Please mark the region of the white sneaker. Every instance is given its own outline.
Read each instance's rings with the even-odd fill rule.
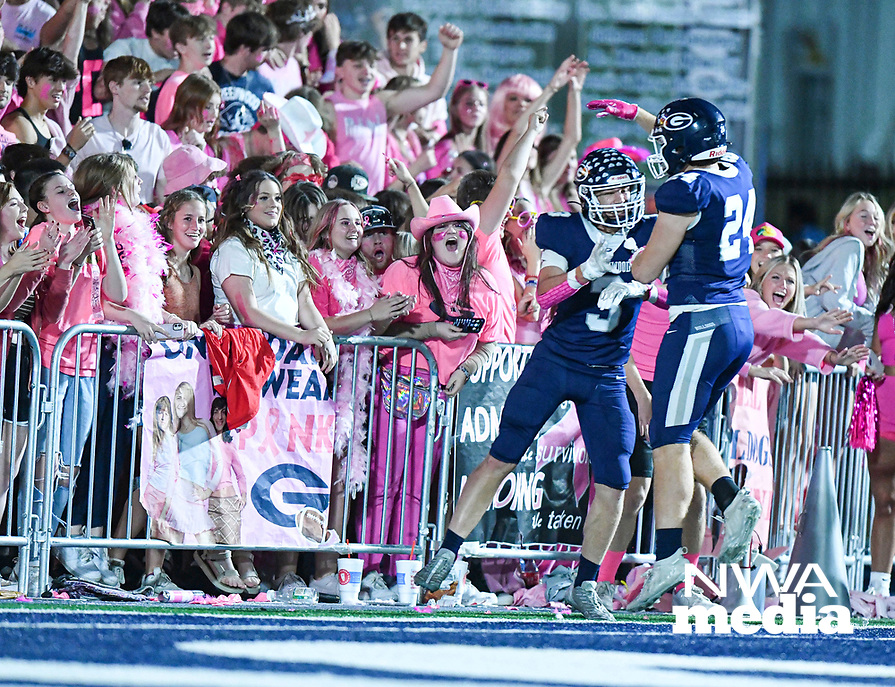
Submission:
[[[498,606],[498,598],[495,593],[479,591],[471,582],[467,581],[461,600],[461,605],[466,606]]]
[[[183,591],[180,587],[175,584],[165,572],[156,567],[152,572],[144,575],[137,592],[143,594],[150,596],[156,596],[162,591]]]
[[[590,580],[584,582],[579,586],[574,586],[569,601],[569,605],[575,610],[581,613],[589,620],[610,621],[614,621],[614,617],[607,607],[603,605],[597,594],[597,582]]]
[[[753,532],[761,514],[761,504],[745,489],[741,489],[731,503],[724,512],[724,535],[721,549],[717,557],[720,563],[731,564],[737,563],[744,557],[751,542]]]
[[[684,606],[688,608],[694,608],[698,607],[707,608],[711,608],[715,605],[705,596],[700,588],[694,585],[692,588],[690,596],[686,596],[683,588],[672,593],[672,606]]]
[[[361,586],[361,591],[367,591],[369,600],[378,601],[398,601],[398,597],[397,593],[390,590],[381,573],[376,571],[371,571],[362,579]]]
[[[889,590],[876,587],[873,585],[869,585],[867,588],[865,593],[869,595],[882,597],[886,597],[890,596]]]
[[[110,571],[116,576],[117,583],[111,586],[116,586],[123,589],[125,582],[125,562],[120,559],[114,559],[108,558]]]
[[[96,565],[96,560],[93,552],[89,547],[66,547],[57,549],[57,557],[65,569],[76,578],[92,582],[101,583],[103,579],[103,575]]]
[[[654,566],[644,575],[643,587],[633,601],[628,605],[626,610],[634,612],[645,610],[651,607],[666,591],[684,581],[685,575],[685,566],[688,561],[684,557],[685,550],[681,547],[670,557],[656,562]]]
[[[596,593],[600,601],[605,607],[611,611],[613,608],[613,600],[616,589],[616,583],[609,581],[598,581],[596,585]]]
[[[94,547],[89,550],[93,553],[96,566],[102,577],[101,582],[105,585],[119,588],[120,584],[118,574],[110,568],[107,549],[99,547]]]
[[[330,573],[318,579],[316,578],[312,578],[308,586],[317,590],[319,594],[325,594],[338,597],[340,594],[340,587],[337,574],[335,573]]]

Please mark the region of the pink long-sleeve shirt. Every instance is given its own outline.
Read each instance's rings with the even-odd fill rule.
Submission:
[[[747,361],[739,371],[739,375],[745,377],[752,365],[759,365],[776,353],[816,367],[824,374],[829,374],[835,368],[823,359],[832,348],[812,332],[794,332],[793,327],[798,315],[779,309],[769,307],[755,290],[746,289],[745,294],[755,333],[753,347]]]

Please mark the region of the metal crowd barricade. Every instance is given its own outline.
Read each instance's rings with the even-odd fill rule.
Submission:
[[[112,536],[115,525],[115,474],[119,441],[118,432],[122,398],[120,371],[116,365],[111,403],[112,416],[109,482],[104,501],[97,501],[94,487],[97,474],[98,405],[102,393],[106,393],[101,382],[101,369],[108,357],[101,354],[105,346],[103,335],[114,336],[116,358],[122,348],[122,335],[136,335],[135,329],[121,325],[93,325],[81,324],[68,329],[59,339],[51,357],[46,402],[49,423],[45,449],[43,506],[41,510],[38,592],[48,587],[51,548],[89,545],[94,547],[127,546]],[[85,450],[69,457],[69,466],[63,464],[61,451],[63,399],[60,395],[61,364],[64,350],[70,343],[74,344],[75,362],[74,377],[89,379],[85,384],[92,388],[93,402],[83,408],[80,383],[73,384],[72,406],[75,414],[68,419],[71,428],[70,441],[76,443],[77,426],[84,412],[90,413],[90,435]],[[89,467],[87,511],[83,538],[73,536],[71,514],[77,485],[77,481],[76,463],[81,471]],[[69,491],[65,508],[68,516],[62,524],[54,518],[53,509],[55,486],[60,478],[68,479]],[[131,496],[134,490],[138,432],[131,433],[127,505],[128,511],[127,531],[131,532]],[[92,538],[90,533],[94,510],[105,507],[105,536]],[[81,367],[81,355],[84,347],[95,347],[95,375]],[[139,398],[143,364],[142,355],[137,355],[133,384],[134,398]],[[138,409],[129,420],[134,430],[141,425]]]
[[[523,546],[513,542],[492,541],[483,542],[471,541],[464,543],[461,551],[464,557],[487,559],[510,559],[576,561],[580,558],[580,544],[528,542]],[[459,494],[452,493],[447,477],[457,470],[456,457],[452,449],[457,442],[462,440],[458,428],[460,420],[457,410],[459,405],[455,397],[449,400],[446,416],[449,421],[445,428],[446,432],[441,451],[441,480],[438,491],[438,499],[433,532],[433,541],[440,543],[447,528],[448,515]],[[624,562],[637,565],[654,561],[653,547],[655,531],[652,517],[642,509],[638,514],[633,541],[636,542],[634,551],[626,553]],[[495,344],[493,355],[500,356],[505,348],[524,349],[529,350],[535,347],[510,344]]]
[[[807,371],[797,377],[793,384],[783,387],[778,408],[775,447],[775,493],[771,516],[771,527],[768,548],[791,546],[795,539],[798,521],[808,488],[817,449],[828,445],[833,451],[837,497],[851,588],[860,588],[863,582],[865,552],[869,550],[871,515],[869,480],[865,451],[851,448],[848,443],[848,430],[850,414],[858,379],[838,368],[831,375],[823,375],[815,370]]]
[[[356,399],[362,390],[367,400],[364,441],[367,457],[377,451],[377,431],[386,443],[380,481],[387,486],[398,469],[402,475],[396,497],[384,491],[378,536],[368,540],[372,516],[369,472],[365,488],[352,500],[343,500],[338,544],[301,550],[346,554],[426,555],[427,546],[442,539],[449,506],[452,437],[457,433],[454,399],[440,400],[436,362],[425,344],[414,340],[369,336],[335,337],[340,352],[339,365],[331,377],[336,405],[345,393]],[[844,538],[854,587],[859,582],[869,539],[869,482],[863,453],[847,447],[847,414],[857,381],[838,372],[826,377],[810,371],[782,391],[776,432],[777,482],[769,547],[791,545],[816,446],[832,445],[838,466],[837,483]],[[130,412],[120,388],[120,372],[114,373],[109,410],[111,417],[111,450],[108,486],[99,494],[96,489],[97,431],[93,431],[82,454],[81,477],[88,471],[86,540],[74,537],[70,521],[58,532],[51,510],[52,490],[47,486],[39,525],[27,517],[16,536],[8,524],[0,543],[20,547],[20,577],[27,580],[29,572],[23,562],[39,553],[39,591],[47,588],[51,547],[89,546],[140,549],[277,549],[263,546],[208,546],[172,543],[150,538],[148,523],[143,536],[129,534],[141,528],[131,515],[138,475],[142,356],[137,356],[134,384],[136,403]],[[87,336],[103,337],[96,347],[121,350],[123,336],[136,334],[132,328],[114,325],[79,325],[62,334],[49,364],[50,382],[43,405],[38,394],[32,394],[28,444],[19,484],[33,485],[39,417],[48,416],[47,456],[43,473],[44,485],[53,485],[61,438],[62,410],[58,396],[62,350],[71,343],[78,361]],[[574,560],[579,554],[573,547],[522,548],[508,544],[483,546],[468,554],[476,557]],[[425,437],[421,447],[413,444],[407,418],[397,417],[400,393],[408,395],[407,413],[411,414],[416,390],[428,392],[429,405],[416,424]],[[407,523],[410,462],[423,467],[419,497],[419,520],[411,540],[403,536]],[[0,328],[20,332],[30,348],[32,360],[31,385],[39,389],[40,359],[35,335],[23,324],[4,323]],[[412,349],[424,357],[431,373],[427,382],[416,382],[421,370],[416,355],[402,372],[394,360],[396,350]],[[652,538],[640,535],[652,532],[652,522],[643,517],[638,525],[638,540],[647,544],[627,560],[638,563],[650,560]],[[91,428],[97,429],[98,398],[108,391],[98,375],[90,380],[95,400],[89,409]],[[437,489],[434,523],[430,526],[430,497],[436,459],[441,467]],[[91,538],[89,526],[96,512],[102,512],[105,535]],[[711,433],[716,445],[723,444],[728,430],[722,427],[719,412]],[[402,537],[390,538],[386,529],[386,512],[395,515]],[[353,431],[347,435],[347,474],[351,475],[355,436]],[[123,536],[114,536],[118,507],[127,513]],[[23,513],[32,513],[31,489],[24,488]],[[123,420],[135,429],[128,441],[120,435]],[[4,338],[2,364],[7,364],[7,344]],[[387,398],[383,394],[382,378],[389,380]],[[369,366],[364,365],[361,351],[369,351]],[[70,482],[75,474],[71,465],[65,469]],[[125,490],[116,488],[116,471]],[[369,374],[369,384],[364,391],[362,378]],[[382,362],[391,350],[392,364]],[[67,497],[70,511],[74,490]]]
[[[29,563],[33,557],[38,525],[35,518],[27,516],[32,510],[37,435],[40,417],[41,399],[40,373],[41,367],[39,346],[36,335],[26,324],[16,321],[0,321],[0,378],[3,382],[5,394],[2,400],[2,413],[3,423],[0,456],[3,465],[1,471],[6,477],[0,489],[6,488],[6,525],[0,532],[0,546],[16,547],[18,551],[18,567],[16,572],[20,590],[28,590],[31,567]],[[25,393],[24,384],[31,389],[27,411],[27,425],[19,425],[21,395]],[[13,487],[17,480],[20,494],[18,524],[14,526],[14,518],[16,491]],[[20,466],[18,454],[22,443],[24,450]]]
[[[333,338],[339,349],[339,365],[348,364],[352,366],[351,383],[346,385],[336,384],[334,399],[338,408],[341,394],[348,392],[356,399],[363,366],[361,350],[372,347],[367,409],[365,453],[369,457],[367,485],[354,501],[354,516],[359,526],[353,533],[348,533],[349,499],[343,501],[341,542],[350,541],[350,553],[378,553],[394,555],[412,554],[421,559],[425,554],[428,537],[428,520],[434,461],[434,446],[439,434],[439,416],[446,417],[446,410],[440,407],[437,363],[425,343],[411,339],[376,336],[337,336]],[[426,358],[429,374],[428,386],[422,387],[430,399],[425,415],[425,440],[422,453],[422,484],[420,496],[420,513],[416,539],[412,543],[386,541],[386,513],[398,513],[398,530],[404,533],[408,494],[408,478],[411,471],[411,461],[421,457],[412,453],[410,427],[419,370],[416,355],[412,356],[408,375],[400,375],[396,358],[400,349],[411,349]],[[370,486],[373,466],[373,454],[377,447],[373,439],[383,410],[388,414],[384,426],[386,441],[384,470],[381,481],[386,487],[380,512],[379,535],[376,541],[365,541],[371,518]],[[389,498],[388,489],[393,473],[401,469],[400,507],[395,511]],[[399,382],[401,376],[410,383],[401,389],[408,395],[407,418],[397,417]],[[346,474],[351,474],[354,457],[354,432],[348,435]],[[388,380],[388,403],[383,395],[382,378]],[[391,350],[391,363],[382,363],[383,353]],[[337,368],[335,376],[340,379],[340,372]],[[403,442],[400,437],[402,427],[404,431]],[[399,455],[394,449],[402,449]]]
[[[34,537],[38,544],[40,567],[36,592],[48,587],[51,549],[87,546],[97,548],[212,550],[283,550],[276,546],[176,544],[150,537],[150,522],[146,519],[144,536],[131,536],[143,529],[144,522],[134,521],[132,507],[136,498],[140,456],[142,356],[137,355],[133,384],[135,402],[127,417],[121,415],[126,404],[121,387],[121,373],[116,365],[111,380],[111,395],[108,399],[112,423],[110,442],[108,485],[99,492],[96,487],[98,458],[104,458],[97,450],[99,398],[108,393],[99,374],[89,379],[95,401],[88,407],[79,407],[78,387],[73,391],[76,414],[89,413],[91,431],[82,454],[78,482],[88,490],[84,536],[75,535],[70,522],[75,489],[70,489],[66,506],[67,517],[60,523],[52,513],[52,489],[47,487],[40,515],[39,535]],[[403,486],[399,508],[400,530],[404,531],[408,467],[411,461],[423,459],[423,475],[420,518],[413,541],[388,541],[384,531],[376,541],[367,541],[350,526],[349,510],[361,524],[360,531],[366,532],[368,506],[367,485],[354,502],[344,501],[338,543],[299,550],[339,554],[378,553],[395,555],[415,553],[418,558],[425,554],[434,447],[438,414],[443,411],[435,401],[438,397],[437,365],[429,349],[422,342],[406,339],[356,336],[335,338],[340,350],[340,361],[350,361],[351,377],[340,392],[335,382],[334,401],[338,402],[340,393],[349,393],[356,398],[363,369],[358,351],[371,348],[368,412],[365,420],[367,456],[374,450],[374,418],[381,413],[379,383],[381,374],[390,374],[391,390],[388,407],[396,409],[399,376],[397,364],[385,368],[380,359],[388,350],[413,349],[423,356],[432,372],[426,390],[432,400],[425,416],[425,440],[421,455],[409,453],[410,440],[407,432],[401,452],[393,451],[392,442],[399,432],[395,411],[389,411],[386,422],[388,442],[385,484],[394,470],[403,469]],[[77,376],[81,375],[80,354],[84,347],[92,345],[87,337],[97,337],[97,368],[109,369],[111,357],[105,354],[101,363],[99,351],[110,348],[119,356],[122,346],[122,337],[135,335],[135,329],[119,325],[76,325],[62,334],[54,350],[49,369],[49,385],[45,406],[49,427],[45,454],[56,457],[60,452],[63,411],[59,394],[62,354],[67,345],[74,346]],[[73,457],[68,466],[61,467],[58,459],[45,461],[44,484],[53,486],[55,477],[67,477],[70,485],[74,481],[77,458]],[[103,512],[103,536],[91,536],[90,528],[95,512]],[[116,536],[115,530],[121,508],[127,513],[121,536]],[[133,430],[129,442],[118,435],[122,420]],[[418,373],[417,356],[412,356],[409,379],[414,381]],[[349,475],[354,437],[350,432],[347,447]],[[411,381],[408,391],[411,399],[419,387]],[[383,511],[394,506],[385,495]],[[75,432],[76,417],[66,422]],[[15,540],[27,547],[27,536]],[[338,380],[340,371],[337,367],[331,378]],[[35,437],[30,437],[29,446],[35,446]],[[119,458],[120,451],[125,455],[124,465]],[[126,481],[124,492],[117,486]]]
[[[806,494],[816,451],[819,446],[832,446],[837,467],[836,474],[837,495],[851,586],[861,586],[866,553],[869,549],[871,514],[869,480],[864,452],[850,448],[847,442],[849,415],[857,382],[840,368],[830,375],[822,375],[817,371],[806,371],[792,384],[783,387],[777,414],[775,449],[775,487],[770,536],[766,548],[790,547],[794,541],[802,502]],[[511,543],[489,542],[471,542],[462,549],[465,556],[477,558],[522,558],[540,560],[576,560],[580,552],[575,547],[540,544],[520,547]],[[731,455],[732,432],[724,409],[729,399],[723,398],[709,416],[708,436],[724,455]],[[654,522],[641,511],[634,540],[642,545],[636,551],[626,555],[625,562],[637,564],[652,561]],[[446,487],[440,489],[434,539],[439,542],[443,536],[451,496]],[[450,458],[450,439],[457,434],[457,418],[453,418],[444,446],[442,476],[447,475]],[[707,510],[710,518],[714,508],[712,497],[707,493]]]

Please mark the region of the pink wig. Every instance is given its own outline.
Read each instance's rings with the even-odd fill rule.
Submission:
[[[506,120],[504,112],[506,99],[509,94],[515,93],[531,100],[535,99],[541,95],[542,89],[533,78],[524,74],[519,73],[509,76],[498,85],[490,106],[488,120],[488,138],[489,154],[492,154],[500,138],[515,124]]]

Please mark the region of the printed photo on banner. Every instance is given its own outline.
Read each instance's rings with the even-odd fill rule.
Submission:
[[[246,417],[246,393],[251,393],[251,385],[225,384],[220,378],[234,372],[213,369],[204,337],[189,341],[166,341],[154,344],[145,366],[140,499],[152,521],[151,537],[185,543],[312,548],[338,541],[334,533],[327,528],[333,452],[334,407],[325,378],[314,359],[300,345],[268,336],[273,368],[268,376],[258,378],[251,404],[258,412],[236,428],[227,420]],[[229,398],[216,394],[214,382]]]

